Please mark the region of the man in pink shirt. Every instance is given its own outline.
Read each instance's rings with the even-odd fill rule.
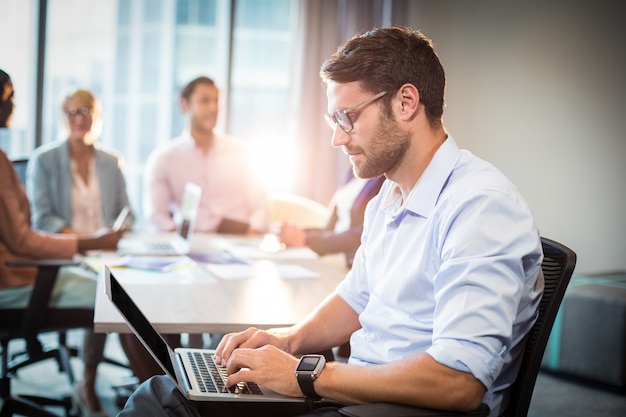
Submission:
[[[186,116],[188,128],[178,137],[154,150],[147,161],[144,178],[144,214],[150,226],[158,231],[174,231],[180,216],[182,199],[185,183],[192,182],[202,187],[202,195],[195,230],[201,232],[214,232],[235,233],[239,232],[260,233],[267,231],[269,219],[269,205],[265,189],[255,180],[248,157],[248,150],[242,141],[215,131],[218,113],[219,90],[210,78],[198,77],[185,86],[181,93],[181,107]]]

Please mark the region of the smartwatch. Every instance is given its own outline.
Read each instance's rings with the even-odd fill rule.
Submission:
[[[301,389],[307,399],[320,399],[321,397],[316,394],[313,383],[320,375],[326,363],[326,359],[323,355],[311,354],[306,354],[301,357],[295,371],[296,378]]]

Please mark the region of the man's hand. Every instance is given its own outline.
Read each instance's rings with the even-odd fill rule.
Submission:
[[[307,235],[306,231],[296,225],[284,222],[280,226],[280,230],[278,234],[280,241],[289,247],[299,247],[306,246],[306,239]]]
[[[78,237],[78,250],[82,253],[89,250],[115,250],[119,241],[123,235],[123,231],[114,231],[110,229],[103,229],[92,235],[83,235]]]
[[[279,329],[274,329],[265,331],[254,328],[249,328],[243,332],[226,334],[220,342],[216,350],[216,359],[222,366],[226,366],[231,356],[236,349],[243,348],[255,349],[267,345],[272,345],[283,351],[288,351],[287,334]]]
[[[268,388],[278,393],[289,396],[300,397],[303,395],[300,389],[295,376],[295,369],[298,363],[298,359],[274,346],[270,345],[266,345],[258,348],[239,348],[232,352],[226,366],[228,375],[227,386],[230,387],[240,382],[253,382]]]
[[[97,232],[96,235],[97,244],[99,245],[99,249],[106,249],[115,250],[119,241],[123,235],[124,231],[122,230],[115,231],[111,229],[105,229]]]

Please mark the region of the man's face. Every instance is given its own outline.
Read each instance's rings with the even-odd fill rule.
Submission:
[[[194,130],[210,133],[216,125],[219,107],[218,105],[219,95],[219,90],[214,86],[206,84],[198,84],[194,89],[188,100],[183,100],[182,105],[183,111],[187,113],[191,127]]]
[[[361,178],[372,178],[393,172],[402,160],[410,144],[409,134],[401,130],[397,123],[386,114],[379,102],[372,102],[348,115],[354,128],[349,133],[345,133],[340,127],[335,127],[331,141],[334,147],[341,147],[348,156],[353,168],[355,175]],[[368,99],[374,93],[361,90],[358,82],[344,83],[331,82],[327,85],[328,109],[329,113],[339,109],[347,108]]]

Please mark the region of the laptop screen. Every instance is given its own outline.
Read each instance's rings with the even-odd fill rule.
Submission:
[[[179,235],[184,239],[190,239],[197,215],[200,203],[201,191],[201,187],[196,184],[189,182],[185,184],[185,188],[183,194],[183,200],[181,206],[181,222],[179,228]]]
[[[125,318],[131,328],[154,357],[156,361],[160,364],[169,375],[175,379],[176,374],[171,359],[171,350],[163,338],[147,319],[127,293],[112,274],[108,266],[105,266],[105,274],[107,294],[116,307]]]

